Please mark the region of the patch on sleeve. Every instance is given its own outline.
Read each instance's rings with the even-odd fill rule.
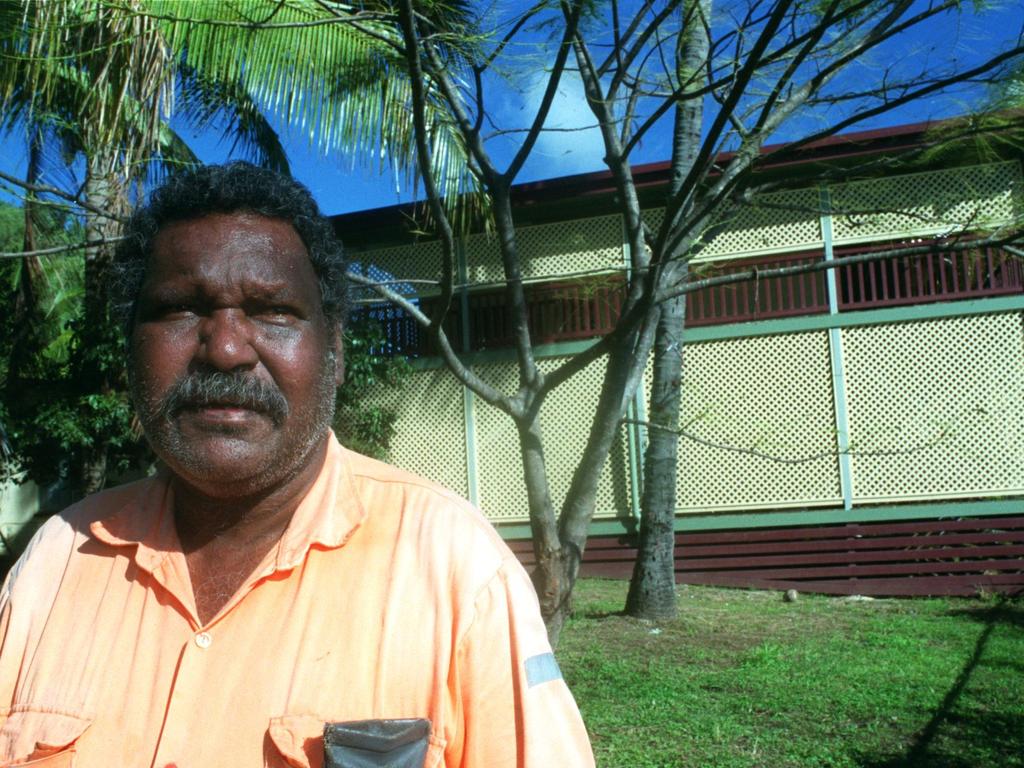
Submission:
[[[561,679],[562,674],[553,653],[548,652],[530,657],[525,662],[526,675],[528,688],[550,681]]]

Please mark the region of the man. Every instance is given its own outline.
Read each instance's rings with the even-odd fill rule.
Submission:
[[[572,768],[594,764],[578,712],[554,662],[528,578],[496,534],[466,502],[424,480],[343,449],[330,431],[335,389],[343,375],[341,324],[346,307],[342,251],[307,191],[293,182],[244,164],[200,169],[173,179],[132,219],[117,259],[126,323],[133,400],[149,441],[164,466],[156,477],[91,496],[43,525],[0,594],[0,766],[320,766],[325,765]]]

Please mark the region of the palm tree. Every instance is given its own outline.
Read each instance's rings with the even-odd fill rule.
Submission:
[[[175,164],[195,162],[190,150],[168,127],[173,114],[202,126],[219,122],[259,163],[287,171],[287,160],[278,137],[264,115],[271,114],[292,130],[300,130],[325,154],[343,151],[362,159],[385,155],[408,178],[414,178],[412,122],[408,119],[409,87],[403,72],[399,39],[385,2],[363,4],[361,8],[320,0],[240,0],[214,3],[167,0],[0,0],[0,126],[43,126],[56,136],[67,152],[82,159],[86,173],[80,193],[85,242],[84,317],[79,328],[77,382],[92,407],[106,401],[101,420],[109,427],[109,414],[120,406],[111,398],[121,391],[116,336],[110,323],[104,274],[123,215],[147,179]],[[472,179],[454,131],[438,111],[431,113],[434,164],[453,208]],[[109,440],[85,436],[79,452],[77,477],[82,493],[96,491],[106,481]],[[467,15],[461,2],[424,2],[424,9],[456,31]]]

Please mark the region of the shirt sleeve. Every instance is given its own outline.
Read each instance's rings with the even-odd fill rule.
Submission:
[[[519,563],[510,555],[476,599],[474,619],[458,646],[456,662],[457,683],[463,727],[446,752],[447,768],[592,768],[594,761],[587,733],[576,704],[562,676],[549,643],[533,587]]]
[[[13,698],[15,674],[8,668],[12,665],[9,659],[13,656],[8,647],[8,634],[11,608],[10,601],[10,575],[7,575],[0,590],[0,728],[5,723],[9,714]]]
[[[74,533],[71,527],[56,516],[50,518],[35,534],[18,560],[7,575],[0,590],[0,727],[6,721],[16,694],[23,665],[29,656],[33,642],[38,638],[55,597],[74,542]]]

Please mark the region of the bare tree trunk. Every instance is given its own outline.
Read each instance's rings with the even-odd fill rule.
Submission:
[[[661,305],[654,350],[654,368],[649,410],[648,444],[645,456],[645,472],[638,551],[625,608],[627,614],[640,618],[663,620],[675,618],[677,614],[674,571],[674,530],[678,452],[678,437],[675,432],[678,425],[683,358],[682,334],[685,312],[685,295],[665,302]],[[667,429],[657,429],[661,424]]]
[[[84,289],[84,320],[80,337],[81,356],[78,361],[78,376],[83,391],[107,394],[112,390],[113,383],[109,366],[103,359],[103,350],[109,347],[110,320],[109,313],[108,268],[113,254],[113,245],[107,241],[118,235],[119,225],[117,221],[86,210],[85,215],[85,241],[99,243],[86,249]],[[113,170],[116,166],[113,159],[101,152],[87,156],[86,198],[92,206],[105,211],[116,211],[121,209],[120,186]],[[77,470],[71,477],[77,482],[76,495],[86,495],[102,490],[107,480],[108,446],[98,435],[92,445],[83,449],[75,459]]]
[[[677,615],[675,588],[675,515],[678,450],[678,437],[674,431],[678,427],[683,359],[683,334],[685,323],[685,299],[685,294],[661,304],[654,347],[654,366],[649,416],[652,426],[648,431],[638,551],[625,608],[627,615],[651,619],[671,619]],[[686,97],[687,93],[701,89],[709,47],[707,20],[711,12],[711,0],[690,0],[683,4],[684,26],[677,48],[677,76],[684,96],[675,109],[669,200],[676,197],[693,167],[700,148],[704,101],[698,97]],[[693,237],[687,237],[676,251],[663,260],[673,283],[683,282],[688,275],[687,250]],[[693,206],[692,199],[678,211],[666,211],[666,225],[671,229]]]
[[[554,508],[552,503],[546,471],[542,437],[539,426],[538,418],[518,420],[520,448],[524,472],[524,481],[527,493],[535,564],[531,577],[540,603],[542,615],[547,619],[560,613],[568,594],[566,589],[567,573],[565,552],[559,539]],[[562,624],[560,620],[554,635],[555,641]],[[552,633],[552,625],[548,622],[549,637]]]
[[[562,595],[553,612],[544,614],[552,644],[556,645],[562,625],[571,612],[571,596],[580,568],[595,508],[598,484],[612,446],[619,435],[620,425],[628,403],[640,382],[655,334],[654,322],[644,322],[639,329],[627,335],[610,353],[597,408],[585,448],[563,503],[559,519],[558,536],[561,548],[559,587]]]

